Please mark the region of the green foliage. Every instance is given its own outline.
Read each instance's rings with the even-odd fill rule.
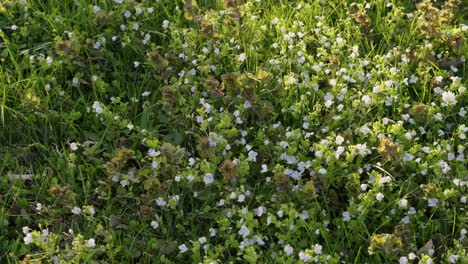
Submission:
[[[30,0],[0,1],[0,263],[395,263],[467,263],[467,211],[467,95],[468,13],[462,1],[312,1],[202,0],[160,1],[108,0],[88,1]]]

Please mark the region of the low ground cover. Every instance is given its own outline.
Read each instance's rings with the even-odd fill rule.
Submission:
[[[334,1],[150,0],[4,0],[0,2],[0,228],[0,263],[395,263],[468,263],[467,164],[467,105],[468,5],[462,1]]]

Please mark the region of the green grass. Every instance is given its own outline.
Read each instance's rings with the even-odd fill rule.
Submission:
[[[406,263],[468,263],[467,220],[467,103],[468,5],[462,1],[284,1],[224,0],[188,1],[82,0],[4,0],[0,4],[0,263],[303,263]],[[398,205],[406,198],[408,206]],[[289,255],[286,244],[294,249]]]

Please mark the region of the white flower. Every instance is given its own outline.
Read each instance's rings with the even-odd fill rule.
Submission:
[[[468,203],[467,202],[467,197],[466,196],[462,196],[460,199],[460,202],[464,204]]]
[[[400,264],[407,264],[408,262],[408,258],[404,256],[402,256],[401,258],[400,256],[399,263]]]
[[[96,13],[97,13],[101,10],[100,7],[95,5],[94,7],[93,5],[93,12]]]
[[[363,102],[365,106],[369,106],[371,104],[371,100],[370,96],[366,95],[365,94],[362,98],[362,102]]]
[[[122,0],[114,0],[115,3],[120,4],[124,1]]]
[[[95,247],[96,243],[95,245],[95,241],[94,239],[90,239],[86,241],[86,247],[91,248]]]
[[[199,238],[198,237],[198,241],[202,244],[206,243],[207,242],[207,238],[204,236]]]
[[[132,123],[129,123],[127,126],[127,127],[130,131],[133,130],[134,126]]]
[[[124,179],[125,180],[121,180],[120,183],[122,187],[124,187],[128,185],[128,181]]]
[[[75,206],[71,211],[73,214],[79,215],[81,213],[81,209],[80,208]]]
[[[339,136],[336,136],[335,142],[337,145],[341,145],[344,141],[344,138],[342,136],[338,135]]]
[[[135,10],[136,14],[139,15],[144,11],[142,9],[137,7]]]
[[[180,253],[185,253],[188,249],[188,248],[185,244],[181,244],[181,246],[180,244],[178,248],[180,251]]]
[[[401,222],[405,224],[409,224],[410,220],[409,216],[406,216],[402,218],[401,221]]]
[[[160,155],[160,151],[156,151],[152,148],[151,147],[148,151],[148,154],[152,157],[156,157]]]
[[[445,104],[444,106],[449,105],[447,106],[454,105],[457,103],[454,93],[453,93],[449,91],[447,92],[443,92],[442,95],[442,99]]]
[[[46,61],[47,64],[49,64],[53,63],[53,58],[52,58],[49,56],[47,56]]]
[[[257,157],[257,152],[256,152],[252,150],[248,152],[248,160],[251,161],[255,162]]]
[[[404,208],[406,208],[408,205],[408,200],[404,198],[402,199],[398,202],[399,207]]]
[[[303,262],[307,262],[312,258],[309,254],[305,253],[302,250],[299,254],[299,259],[303,261]]]
[[[151,221],[150,225],[151,225],[153,229],[157,229],[159,227],[159,223],[158,222],[153,220],[154,221]]]
[[[212,228],[209,229],[210,235],[212,237],[216,236],[216,232],[217,234],[216,229]]]
[[[240,62],[244,62],[246,59],[246,53],[241,53],[238,58],[238,59]]]
[[[452,263],[457,263],[460,257],[459,255],[450,255],[448,258],[449,262]]]
[[[263,173],[266,173],[268,170],[268,168],[266,164],[262,164],[261,168],[262,166],[262,170],[259,172]]]
[[[162,207],[167,205],[167,202],[161,197],[159,197],[156,201],[157,205]]]
[[[356,151],[360,156],[364,156],[370,154],[371,152],[367,147],[367,143],[363,143],[365,144],[357,144],[356,146],[356,150],[352,152],[354,153],[352,154],[356,154]]]
[[[190,183],[193,182],[194,178],[194,176],[193,175],[189,175],[188,174],[187,179]]]
[[[31,233],[27,233],[25,237],[23,238],[25,245],[28,245],[32,243],[33,241],[32,235]]]
[[[214,181],[214,177],[211,173],[207,173],[207,175],[206,173],[203,179],[205,184],[208,185],[212,184]]]
[[[273,25],[277,25],[279,21],[279,20],[276,16],[275,18],[271,20],[270,24]]]
[[[294,250],[294,248],[288,244],[284,246],[284,251],[288,256],[292,254],[293,254]]]
[[[343,221],[346,222],[350,221],[351,217],[350,218],[350,213],[348,211],[344,211],[346,212],[343,212],[342,217],[343,215]]]
[[[429,199],[428,200],[428,206],[431,207],[435,207],[439,201],[437,198],[431,198]]]
[[[26,234],[30,233],[31,232],[31,228],[27,227],[29,226],[24,226],[22,229],[23,233]]]
[[[379,192],[376,196],[376,198],[378,201],[382,201],[384,197],[384,194],[383,194]]]
[[[164,29],[168,29],[170,22],[168,20],[164,20],[162,24],[162,26]]]
[[[76,142],[72,142],[71,144],[70,142],[70,148],[72,151],[76,151],[78,148],[78,146]]]
[[[250,234],[250,230],[244,225],[243,224],[238,232],[238,234],[242,236],[244,238],[248,236]]]
[[[314,247],[314,253],[318,255],[322,254],[322,246],[318,244],[315,244]]]

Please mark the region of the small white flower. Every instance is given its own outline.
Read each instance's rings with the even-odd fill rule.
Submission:
[[[437,205],[439,201],[437,198],[431,198],[429,199],[428,200],[428,205],[429,207],[433,207],[437,206]]]
[[[53,62],[53,58],[52,58],[49,56],[47,56],[46,61],[47,64],[52,64]]]
[[[207,173],[207,175],[206,173],[203,179],[205,184],[208,185],[212,184],[214,181],[214,177],[211,173]]]
[[[344,211],[346,212],[343,212],[342,217],[343,215],[343,221],[346,222],[350,221],[351,217],[350,218],[350,213],[348,211]]]
[[[27,233],[25,237],[23,238],[25,245],[28,245],[32,243],[33,241],[32,235],[31,233]]]
[[[150,155],[152,157],[156,157],[160,155],[160,151],[156,151],[152,148],[151,147],[148,151],[148,155]]]
[[[135,7],[135,11],[136,15],[140,15],[143,11],[142,9],[137,7],[136,9]]]
[[[450,255],[448,258],[449,262],[455,264],[453,263],[457,263],[460,257],[459,255]]]
[[[242,236],[244,238],[245,238],[250,234],[250,230],[244,225],[243,224],[238,232],[238,234]]]
[[[71,211],[73,214],[79,215],[81,213],[81,209],[80,208],[75,206]]]
[[[270,24],[273,25],[277,25],[279,21],[279,20],[276,16],[275,18],[271,20]]]
[[[163,29],[168,29],[170,22],[168,20],[164,20],[162,24]]]
[[[121,180],[120,183],[121,186],[124,187],[128,185],[128,181],[126,180]]]
[[[400,264],[407,264],[408,262],[408,258],[406,256],[402,256],[401,258],[400,256],[399,263]]]
[[[384,197],[384,194],[383,194],[379,192],[376,196],[376,198],[378,201],[382,201]]]
[[[76,142],[72,142],[71,144],[70,142],[70,148],[72,151],[76,151],[78,148],[78,146]]]
[[[167,205],[167,202],[161,197],[159,197],[156,201],[157,205],[163,207]]]
[[[362,98],[362,102],[363,102],[365,106],[369,106],[370,105],[372,100],[371,100],[370,96],[366,95],[365,94]]]
[[[339,136],[336,136],[335,142],[337,145],[341,145],[344,141],[344,138],[342,136],[338,135]]]
[[[401,221],[401,222],[405,224],[409,224],[410,220],[409,216],[406,216],[402,218]]]
[[[153,220],[154,221],[150,221],[152,222],[150,223],[153,229],[157,229],[159,227],[159,223],[158,222]]]
[[[257,158],[257,152],[256,152],[252,150],[248,152],[248,160],[251,161],[255,162]]]
[[[91,248],[95,247],[96,243],[95,245],[95,241],[94,239],[90,239],[86,241],[86,247]]]
[[[129,123],[127,126],[127,127],[129,130],[129,131],[133,130],[134,126],[132,123]]]
[[[212,237],[216,236],[217,231],[215,230],[217,229],[211,228],[209,230],[211,238]]]
[[[312,258],[309,254],[305,253],[302,250],[299,254],[299,259],[303,261],[303,262],[307,262]]]
[[[240,62],[244,62],[246,59],[246,53],[241,53],[238,58],[238,59]]]
[[[322,246],[318,244],[315,244],[314,247],[314,253],[318,255],[322,254]]]
[[[449,107],[450,105],[454,105],[458,102],[457,101],[453,92],[448,91],[446,91],[442,93],[442,99],[445,105],[442,106],[448,105]]]
[[[179,248],[180,253],[186,253],[184,252],[188,251],[188,247],[184,244],[180,244],[182,245],[179,245],[178,250]]]
[[[27,226],[24,226],[22,229],[23,233],[26,234],[30,233],[32,230],[32,229]]]
[[[294,250],[294,248],[288,244],[284,246],[284,251],[288,256],[292,254],[293,254]]]
[[[408,200],[404,198],[402,199],[398,202],[399,207],[404,208],[406,208],[408,205]]]

